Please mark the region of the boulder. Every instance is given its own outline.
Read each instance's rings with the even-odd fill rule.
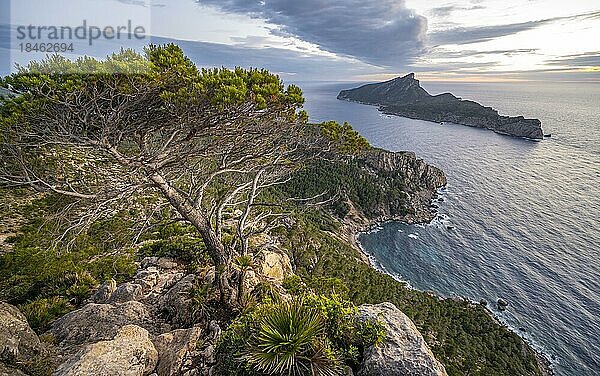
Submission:
[[[155,372],[160,376],[170,376],[183,374],[185,371],[184,366],[190,363],[202,334],[202,329],[194,327],[189,329],[182,329],[163,334],[159,336],[153,341],[158,353],[158,364]]]
[[[292,272],[292,266],[289,258],[285,253],[268,250],[262,250],[258,256],[258,272],[264,277],[279,282],[283,280],[286,275]]]
[[[193,310],[191,296],[190,292],[193,287],[197,277],[193,274],[190,274],[180,280],[163,295],[158,300],[157,306],[162,308],[162,310],[166,312],[169,319],[172,323],[181,327],[188,327],[193,325]]]
[[[39,338],[29,325],[24,315],[15,307],[4,302],[0,302],[0,361],[10,365],[22,359],[31,359],[38,355],[41,350],[41,346]]]
[[[212,320],[209,324],[207,332],[199,342],[197,350],[197,356],[194,360],[193,364],[193,368],[199,376],[205,376],[220,375],[215,369],[216,365],[215,353],[217,344],[222,332],[220,327],[216,321]]]
[[[500,297],[497,301],[497,306],[498,310],[503,311],[507,309],[505,308],[509,305],[508,303],[505,299],[501,298]]]
[[[253,291],[256,287],[256,286],[260,284],[260,279],[254,270],[250,270],[246,272],[245,277],[243,282],[244,284],[244,291],[248,292]]]
[[[55,373],[56,376],[95,376],[100,375],[123,376],[138,376],[149,375],[157,365],[158,353],[149,338],[148,331],[136,325],[126,325],[120,329],[114,339],[107,341],[102,341],[88,345],[60,366]]]
[[[58,319],[52,326],[51,332],[54,336],[58,345],[62,347],[73,346],[77,346],[86,343],[91,343],[103,340],[111,340],[124,325],[133,324],[140,325],[149,321],[149,314],[146,308],[142,303],[135,301],[128,302],[114,305],[106,304],[89,304]]]
[[[15,368],[10,367],[0,362],[0,376],[27,376],[26,374],[19,370]]]
[[[147,269],[151,267],[155,267],[163,270],[176,269],[180,267],[178,263],[174,259],[161,257],[146,257],[141,261],[140,265],[141,269]]]
[[[359,308],[360,318],[365,319],[378,320],[385,325],[386,337],[383,343],[379,346],[372,346],[365,351],[364,361],[358,373],[359,376],[407,376],[411,375],[428,376],[446,376],[447,374],[442,364],[437,361],[414,324],[409,318],[391,303],[383,303],[376,305],[364,305]]]
[[[142,288],[143,294],[147,294],[155,288],[159,282],[160,272],[156,267],[151,266],[146,269],[139,270],[134,277],[133,283],[140,285]]]
[[[116,280],[112,279],[101,285],[98,289],[92,296],[90,300],[94,303],[105,303],[110,297],[117,287]]]
[[[173,260],[167,258],[147,257],[141,261],[141,268],[134,277],[132,283],[140,285],[146,302],[152,304],[156,302],[161,296],[183,278],[185,277],[185,270]]]
[[[119,285],[116,289],[111,295],[107,301],[108,304],[123,303],[130,301],[138,301],[144,298],[143,288],[141,284],[135,283],[131,283],[130,282]]]

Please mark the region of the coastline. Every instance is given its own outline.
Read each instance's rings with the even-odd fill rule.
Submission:
[[[344,219],[342,230],[345,239],[361,256],[361,260],[377,271],[388,275],[409,289],[426,293],[431,294],[439,299],[448,299],[451,297],[446,297],[434,291],[426,291],[418,289],[412,286],[409,281],[404,280],[397,275],[386,270],[382,265],[378,265],[377,258],[366,250],[362,245],[359,240],[360,235],[370,232],[390,222],[398,222],[411,225],[420,224],[429,224],[437,217],[438,213],[431,208],[429,212],[432,215],[425,218],[418,218],[413,216],[397,217],[385,217],[374,219],[368,219],[361,215],[362,223],[357,223],[355,219],[351,218]],[[527,346],[532,349],[538,364],[538,366],[543,375],[548,376],[554,376],[553,362],[551,360],[551,355],[546,353],[541,347],[533,343],[527,338],[517,329],[502,321],[487,305],[483,307],[485,311],[494,322],[499,325],[518,335]],[[455,296],[454,299],[460,299],[469,303],[473,306],[479,306],[480,303],[463,296]],[[435,199],[440,194],[438,189],[432,196],[431,200]]]
[[[421,117],[408,113],[398,114],[382,104],[370,102],[366,102],[338,96],[338,100],[346,101],[352,103],[377,107],[378,111],[383,115],[392,116],[403,117],[408,119],[426,121],[433,123],[441,123],[438,120],[430,118]],[[478,128],[488,130],[500,135],[525,139],[526,140],[536,142],[540,142],[545,138],[542,130],[542,137],[529,137],[510,133],[510,132],[492,128],[477,124],[470,124],[466,122],[444,120],[443,123],[450,123],[462,126],[466,126],[474,128]]]

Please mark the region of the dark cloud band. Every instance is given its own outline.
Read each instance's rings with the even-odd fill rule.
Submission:
[[[332,0],[328,1],[316,0],[267,0],[263,1],[251,0],[198,0],[199,4],[213,6],[225,11],[246,14],[256,18],[260,18],[278,26],[277,33],[288,36],[293,36],[318,45],[325,50],[341,55],[354,57],[369,63],[386,66],[398,66],[409,62],[421,52],[427,30],[427,20],[406,7],[405,2],[401,0]]]

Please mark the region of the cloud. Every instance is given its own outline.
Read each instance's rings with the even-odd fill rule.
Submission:
[[[548,65],[558,66],[581,67],[600,67],[600,51],[596,51],[594,52],[588,52],[580,54],[568,55],[562,56],[555,59],[552,59],[545,62]]]
[[[600,19],[600,11],[595,11],[587,13],[570,16],[549,18],[540,20],[509,24],[484,26],[466,27],[458,27],[439,31],[429,34],[429,42],[434,45],[453,44],[469,44],[489,41],[497,38],[529,30],[552,23],[560,21],[591,20],[595,20]]]
[[[158,44],[175,43],[179,45],[195,64],[201,67],[219,67],[224,66],[230,68],[238,66],[245,68],[255,67],[260,68],[265,68],[274,73],[279,74],[283,79],[295,81],[344,80],[354,76],[374,72],[379,72],[383,69],[374,66],[359,62],[342,59],[310,54],[281,48],[268,47],[264,48],[204,42],[180,40],[160,37],[152,37],[152,43]]]
[[[536,48],[501,49],[495,50],[471,50],[469,49],[457,51],[448,50],[440,47],[436,47],[429,50],[427,57],[434,58],[453,58],[476,57],[491,56],[495,55],[512,56],[523,54],[534,54],[540,50]]]
[[[480,10],[487,8],[481,5],[477,5],[470,7],[464,7],[453,5],[444,6],[433,8],[428,12],[435,17],[446,17],[457,11]]]
[[[398,66],[410,61],[421,52],[427,29],[427,19],[407,8],[403,0],[332,0],[328,1],[316,0],[271,0],[267,1],[251,0],[198,0],[200,5],[210,5],[227,12],[241,13],[265,20],[276,27],[272,33],[287,36],[293,36],[305,41],[313,43],[325,50],[340,55],[354,57],[366,62],[386,66]]]

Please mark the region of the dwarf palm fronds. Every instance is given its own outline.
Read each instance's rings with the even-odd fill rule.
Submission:
[[[266,314],[260,322],[260,328],[254,338],[248,360],[255,370],[271,375],[302,376],[333,376],[339,374],[340,367],[329,346],[324,333],[325,327],[323,318],[319,311],[305,306],[300,301],[290,303],[283,303],[274,307],[272,311]]]

